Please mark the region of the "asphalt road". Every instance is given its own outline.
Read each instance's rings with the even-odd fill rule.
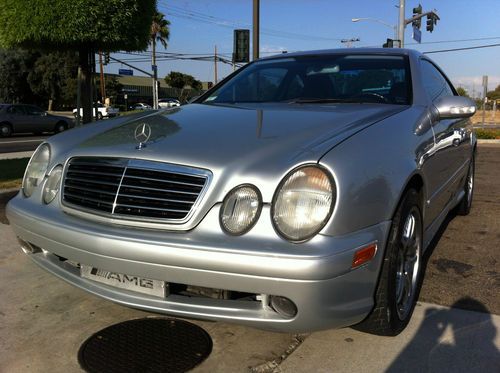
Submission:
[[[0,138],[0,153],[22,152],[35,150],[38,145],[44,141],[50,135],[42,136],[34,136],[30,134],[26,135],[17,135],[7,138]]]

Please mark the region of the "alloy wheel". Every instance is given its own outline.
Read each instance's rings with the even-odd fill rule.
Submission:
[[[400,320],[406,319],[412,307],[417,287],[418,274],[420,266],[421,254],[421,223],[420,214],[417,208],[414,206],[406,218],[401,236],[400,248],[397,259],[396,266],[396,303],[397,313]]]

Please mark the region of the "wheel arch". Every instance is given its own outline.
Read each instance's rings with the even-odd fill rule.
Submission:
[[[405,183],[404,189],[402,188],[395,205],[392,208],[391,219],[393,218],[400,203],[403,198],[408,190],[412,188],[416,190],[419,196],[421,212],[423,221],[425,218],[425,204],[427,193],[426,194],[425,182],[423,176],[417,171],[416,171],[408,177]]]

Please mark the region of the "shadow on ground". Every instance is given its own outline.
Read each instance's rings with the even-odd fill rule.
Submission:
[[[389,367],[386,373],[415,372],[440,372],[445,370],[451,372],[500,372],[500,352],[494,344],[497,331],[488,310],[481,302],[469,297],[463,297],[453,304],[452,308],[474,308],[482,313],[470,312],[458,313],[446,308],[430,308],[426,310],[424,318],[414,336]]]

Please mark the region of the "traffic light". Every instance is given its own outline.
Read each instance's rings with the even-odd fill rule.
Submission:
[[[234,32],[233,61],[233,63],[249,63],[250,36],[250,31],[245,29],[235,29]]]
[[[386,42],[386,43],[383,44],[383,48],[393,48],[394,40],[388,38]]]
[[[430,13],[427,17],[427,25],[426,29],[427,31],[432,32],[434,29],[434,25],[435,21],[434,20],[434,16],[431,14]]]
[[[106,65],[110,63],[110,53],[108,52],[104,52],[104,65]]]
[[[413,17],[417,16],[422,14],[422,7],[420,3],[418,6],[418,7],[413,8]],[[420,29],[421,25],[421,18],[412,21],[412,26],[416,27],[416,28]]]

